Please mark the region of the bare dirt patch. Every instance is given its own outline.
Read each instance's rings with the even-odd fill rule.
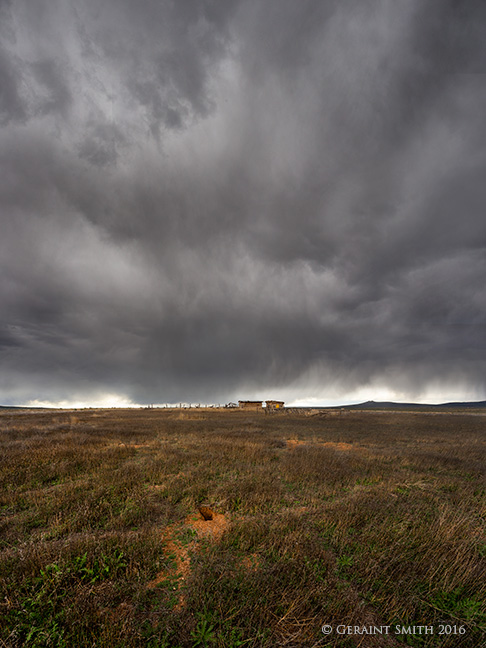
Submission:
[[[165,530],[163,536],[163,543],[168,555],[175,559],[175,569],[177,586],[180,587],[189,576],[191,571],[190,558],[189,553],[197,550],[197,544],[199,540],[204,539],[213,542],[219,541],[222,535],[229,525],[227,517],[223,514],[213,513],[213,518],[207,521],[199,515],[192,515],[187,517],[183,524],[172,525]],[[165,581],[170,574],[170,570],[164,569],[151,581],[146,585],[150,590]],[[196,532],[194,539],[185,544],[176,537],[188,531]],[[179,591],[178,601],[173,610],[181,610],[185,604],[185,599],[183,591]]]
[[[228,520],[224,514],[213,513],[213,518],[210,520],[198,519],[193,521],[189,526],[193,528],[196,531],[198,538],[208,538],[215,541],[219,540],[224,532],[228,527]]]
[[[256,553],[253,553],[243,557],[242,563],[246,570],[250,572],[254,572],[258,570],[261,560],[260,556]]]

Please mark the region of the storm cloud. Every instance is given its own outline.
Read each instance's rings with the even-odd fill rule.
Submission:
[[[109,394],[136,403],[220,401],[255,396],[310,402],[345,399],[375,390],[399,398],[486,398],[486,7],[482,0],[283,0],[160,0],[79,0],[0,0],[0,401],[4,403],[99,401]]]

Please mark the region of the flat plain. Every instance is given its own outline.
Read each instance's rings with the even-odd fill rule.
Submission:
[[[152,409],[142,410],[0,411],[0,647],[193,648],[355,646],[478,647],[484,645],[486,614],[486,522],[485,456],[486,416],[478,412],[332,412],[259,414],[236,411]],[[336,627],[368,628],[372,634],[339,634]],[[199,508],[209,508],[213,516],[206,521]],[[320,628],[331,624],[333,631],[325,636]],[[389,635],[372,630],[389,626]],[[424,635],[423,625],[434,630]]]

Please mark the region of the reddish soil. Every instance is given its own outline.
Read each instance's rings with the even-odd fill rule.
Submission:
[[[177,580],[180,586],[189,577],[191,569],[189,551],[197,549],[197,544],[200,539],[208,539],[211,541],[218,541],[228,526],[228,520],[224,514],[213,513],[213,519],[209,520],[205,520],[200,516],[189,516],[182,525],[172,525],[165,530],[163,536],[163,543],[168,555],[174,556],[176,564],[175,570],[177,575]],[[196,533],[196,537],[189,543],[185,545],[174,539],[174,535],[186,529],[193,529]],[[166,579],[168,575],[168,570],[164,569],[155,578],[147,584],[147,588],[154,588]],[[177,610],[182,608],[185,604],[184,593],[180,592],[178,598],[178,602],[174,609]]]

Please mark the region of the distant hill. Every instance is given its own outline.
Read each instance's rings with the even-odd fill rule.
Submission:
[[[48,409],[50,408],[38,407],[18,406],[4,406],[0,405],[0,410],[41,410]]]
[[[368,401],[360,404],[349,405],[341,407],[341,409],[351,409],[362,410],[366,409],[375,410],[422,410],[453,409],[482,409],[486,408],[486,401],[472,402],[451,402],[439,404],[400,403],[392,402],[382,402]]]

